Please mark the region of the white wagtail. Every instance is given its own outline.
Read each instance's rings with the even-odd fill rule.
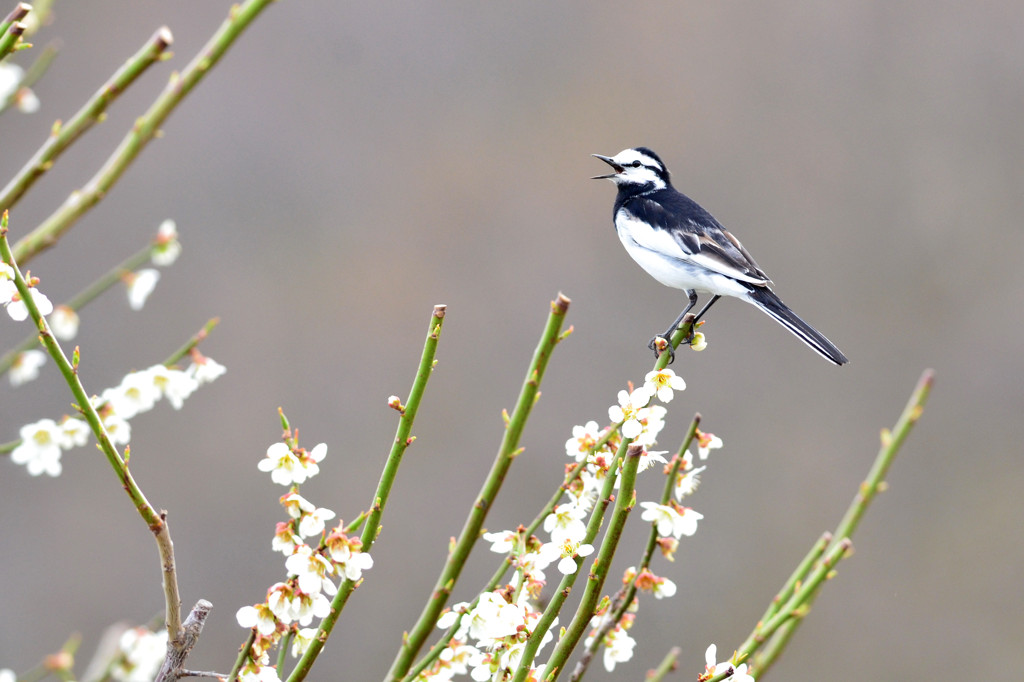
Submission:
[[[690,302],[662,337],[669,341],[687,313],[696,305],[698,292],[710,294],[711,298],[696,316],[695,324],[720,297],[731,296],[746,301],[768,314],[826,359],[839,366],[849,361],[828,339],[801,319],[768,288],[772,283],[739,241],[698,204],[672,187],[668,170],[658,156],[647,147],[625,149],[614,157],[592,155],[610,165],[615,172],[593,178],[608,179],[617,184],[618,192],[613,211],[614,226],[621,241],[630,256],[647,272],[664,285],[685,290]],[[648,346],[658,354],[657,335]],[[666,348],[674,360],[670,342]]]

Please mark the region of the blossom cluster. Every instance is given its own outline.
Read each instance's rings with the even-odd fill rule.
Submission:
[[[544,519],[542,529],[548,540],[526,535],[525,529],[483,533],[493,552],[509,555],[515,572],[508,585],[480,595],[475,602],[454,604],[437,622],[439,628],[453,628],[448,644],[435,662],[416,677],[419,682],[445,681],[464,674],[478,681],[496,679],[516,669],[525,646],[543,613],[537,606],[551,566],[561,575],[573,575],[594,550],[588,535],[587,521],[609,476],[617,477],[616,456],[624,438],[643,446],[638,471],[651,470],[656,463],[668,465],[661,452],[651,450],[664,426],[665,408],[651,401],[670,402],[676,391],[685,390],[685,382],[670,369],[649,372],[642,387],[618,393],[617,403],[609,408],[610,425],[601,429],[595,420],[573,428],[572,437],[566,443],[566,453],[580,465],[578,475],[566,486],[565,499]],[[701,514],[677,504],[645,503],[643,519],[655,523],[663,537],[658,544],[669,558],[680,535],[693,535]],[[600,617],[592,623],[595,632],[603,632],[604,665],[611,672],[616,663],[630,659],[636,642],[625,632],[632,623],[632,613],[606,629]],[[628,572],[628,581],[659,598],[672,596],[677,589],[670,579],[656,576],[646,567]],[[679,501],[697,487],[697,476],[704,467],[694,469],[690,453],[680,465],[675,490]],[[531,665],[529,679],[542,679],[545,664]],[[542,636],[542,646],[554,638],[558,619]]]
[[[152,409],[160,399],[165,398],[176,409],[180,409],[185,399],[201,385],[213,381],[227,370],[212,359],[193,351],[191,364],[184,370],[158,365],[126,375],[119,385],[105,390],[98,396],[92,396],[91,403],[97,410],[110,441],[116,446],[129,443],[131,430],[129,420],[141,413]],[[84,418],[65,416],[60,422],[47,418],[22,426],[19,432],[21,442],[11,453],[12,463],[25,465],[29,474],[35,476],[45,473],[51,476],[58,476],[62,471],[61,456],[63,451],[86,445],[91,430]]]
[[[336,517],[335,511],[314,505],[299,494],[297,487],[319,473],[319,463],[326,457],[327,445],[322,443],[307,451],[290,440],[272,444],[258,465],[259,470],[269,473],[273,482],[291,489],[279,499],[290,520],[278,522],[271,545],[273,550],[285,556],[286,580],[270,586],[265,602],[240,608],[235,617],[242,627],[254,629],[255,635],[247,661],[238,678],[242,682],[273,682],[279,680],[277,669],[270,665],[270,651],[288,632],[293,636],[291,652],[294,657],[302,656],[316,635],[318,629],[311,627],[314,619],[322,619],[331,612],[330,598],[338,592],[335,577],[359,582],[363,571],[373,566],[370,554],[363,552],[361,539],[347,536],[343,521],[328,532],[326,523]]]

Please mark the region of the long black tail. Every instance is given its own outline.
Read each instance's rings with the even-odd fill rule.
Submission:
[[[806,344],[826,359],[836,365],[845,365],[849,361],[840,350],[823,335],[805,322],[781,301],[778,296],[765,287],[752,287],[746,299],[780,323]]]

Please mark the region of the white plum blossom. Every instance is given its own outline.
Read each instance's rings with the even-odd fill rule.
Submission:
[[[15,321],[22,321],[28,318],[28,307],[21,298],[19,293],[15,289],[14,293],[6,304],[7,314]],[[53,304],[44,294],[34,287],[29,289],[33,301],[40,314],[44,316],[49,315],[53,310]]]
[[[293,657],[297,658],[303,655],[313,640],[317,632],[317,628],[302,628],[296,633],[292,643],[291,652]]]
[[[147,369],[144,373],[159,391],[161,395],[167,399],[174,409],[178,410],[182,408],[184,400],[190,396],[198,387],[198,382],[194,377],[183,371],[166,367],[160,363]]]
[[[115,445],[125,445],[130,442],[131,432],[130,422],[113,412],[102,417],[102,422],[105,430],[111,443]]]
[[[168,635],[166,629],[155,633],[143,627],[127,629],[119,639],[120,658],[111,670],[111,677],[122,682],[151,682],[158,671],[166,655]]]
[[[304,538],[310,537],[321,534],[324,530],[326,521],[332,519],[336,516],[335,512],[326,508],[317,508],[312,511],[302,515],[299,521],[298,531],[300,536]]]
[[[643,431],[634,441],[646,448],[653,446],[656,442],[659,434],[665,425],[665,418],[667,414],[667,409],[661,405],[652,405],[644,411],[644,420],[646,424]]]
[[[655,523],[659,536],[671,536],[677,539],[682,535],[692,536],[697,531],[697,522],[704,516],[689,508],[682,508],[682,513],[672,506],[651,502],[641,502],[640,506],[645,510],[641,515],[642,520]]]
[[[723,443],[721,439],[712,433],[705,433],[698,430],[696,436],[698,443],[698,454],[701,460],[706,460],[709,454],[712,449],[718,449],[722,447]]]
[[[683,498],[693,493],[697,488],[700,482],[698,475],[704,471],[707,467],[696,467],[685,473],[680,473],[677,478],[674,488],[674,493],[677,500],[681,502]]]
[[[519,534],[514,531],[508,530],[496,532],[487,532],[483,533],[482,538],[487,542],[491,543],[490,551],[497,553],[506,554],[514,550],[518,544]]]
[[[11,301],[17,292],[17,288],[15,282],[15,273],[12,267],[4,262],[0,262],[0,305],[5,305]]]
[[[672,580],[662,577],[653,585],[652,592],[657,599],[668,598],[674,596],[677,591],[677,586]]]
[[[295,619],[301,626],[309,626],[314,618],[323,618],[330,614],[331,608],[330,600],[322,593],[319,592],[314,594],[306,594],[300,593],[296,594],[293,604]]]
[[[685,390],[686,386],[685,382],[682,378],[675,374],[673,370],[666,368],[661,370],[655,370],[648,372],[645,378],[644,389],[652,395],[656,395],[661,401],[666,403],[671,401],[674,396],[674,391],[680,391]]]
[[[572,432],[572,437],[566,441],[566,451],[568,456],[575,458],[577,462],[584,460],[589,452],[594,446],[601,436],[601,430],[596,421],[591,420],[582,426],[578,425],[573,427]]]
[[[16,387],[35,380],[39,375],[39,370],[46,363],[47,355],[43,352],[37,349],[30,349],[17,354],[9,371],[9,380],[12,387]]]
[[[0,62],[0,100],[4,100],[13,95],[24,77],[24,69],[18,64],[9,61]]]
[[[90,426],[82,419],[68,417],[59,424],[60,428],[60,436],[59,443],[62,449],[70,449],[73,447],[82,447],[87,443],[91,433]]]
[[[604,642],[605,647],[603,657],[603,662],[606,669],[609,673],[613,671],[617,663],[629,661],[633,657],[633,652],[636,642],[622,627],[617,626],[605,637]]]
[[[438,658],[450,675],[447,679],[455,675],[464,675],[468,673],[470,666],[474,667],[482,658],[483,654],[475,647],[462,643],[454,643],[441,651]]]
[[[0,101],[12,100],[20,112],[28,114],[37,112],[41,104],[38,97],[30,88],[22,85],[25,73],[21,66],[9,61],[0,62]],[[32,13],[25,21],[29,23],[36,14]]]
[[[570,575],[575,573],[578,568],[575,557],[586,557],[593,553],[595,548],[589,544],[580,544],[575,542],[567,541],[560,547],[562,557],[557,565],[557,569],[564,575]]]
[[[614,422],[622,422],[621,433],[626,438],[634,439],[643,432],[644,427],[641,421],[646,418],[648,412],[645,407],[650,400],[651,394],[642,387],[633,390],[631,394],[621,389],[618,394],[618,405],[614,405],[609,408],[609,419]]]
[[[154,264],[163,267],[172,264],[180,254],[182,248],[178,238],[178,234],[175,221],[167,219],[159,226],[157,234],[151,254],[151,259]]]
[[[65,305],[59,305],[54,308],[47,321],[54,335],[61,340],[72,340],[77,334],[79,327],[80,320],[78,314],[71,308]]]
[[[363,552],[354,552],[347,560],[338,562],[338,570],[349,580],[354,582],[361,579],[363,571],[373,567],[373,560],[369,553]]]
[[[293,554],[286,559],[285,567],[289,574],[297,576],[299,590],[307,594],[315,594],[325,591],[329,594],[333,594],[337,591],[335,586],[328,576],[332,575],[335,569],[331,561],[307,545],[300,545]]]
[[[153,291],[160,277],[160,271],[150,268],[145,268],[129,274],[125,277],[129,305],[132,310],[141,310],[144,306],[146,301]]]
[[[124,377],[118,386],[106,389],[101,396],[110,406],[117,415],[125,420],[134,418],[137,414],[151,410],[161,396],[160,389],[150,378],[146,372],[131,372]]]
[[[211,358],[204,356],[198,357],[193,357],[193,363],[186,368],[185,373],[192,377],[200,385],[210,383],[223,375],[227,368]]]
[[[287,625],[297,618],[298,607],[295,590],[292,584],[283,582],[277,582],[268,590],[266,606],[276,619],[282,623]]]
[[[51,476],[58,476],[62,469],[60,461],[62,433],[60,428],[53,419],[43,419],[36,422],[22,426],[19,432],[21,442],[11,453],[11,461],[16,464],[25,464],[30,475],[35,476],[45,473]]]
[[[689,346],[695,351],[699,352],[705,350],[708,345],[704,334],[700,332],[695,332]]]
[[[523,609],[517,605],[508,603],[501,595],[491,592],[481,594],[475,607],[463,618],[463,622],[469,621],[468,630],[471,637],[480,641],[482,645],[513,635],[517,632],[519,626],[524,623],[524,616]]]
[[[277,522],[276,531],[272,543],[272,550],[276,552],[281,552],[286,556],[290,556],[301,542],[301,538],[294,532],[292,523],[288,522]]]
[[[586,524],[581,520],[586,517],[587,511],[579,505],[575,498],[571,498],[569,502],[564,502],[556,506],[552,513],[545,518],[543,525],[544,531],[550,533],[553,543],[560,544],[567,541],[576,542],[582,541],[586,533]]]
[[[440,616],[437,621],[437,627],[443,629],[450,628],[460,616],[466,613],[470,605],[468,602],[459,602],[454,604]],[[453,633],[452,638],[456,640],[464,640],[469,630],[469,619],[464,617],[460,623],[460,629]]]
[[[257,666],[250,665],[243,667],[238,676],[239,682],[281,682],[275,667],[267,665]]]
[[[256,628],[257,632],[264,636],[270,636],[277,630],[277,619],[267,604],[257,604],[253,606],[245,606],[239,609],[236,613],[236,619],[240,626],[244,628]]]
[[[662,456],[668,452],[666,451],[651,451],[644,449],[641,453],[638,468],[638,472],[642,472],[648,469],[656,463],[667,464],[667,460]]]
[[[273,482],[285,486],[298,485],[319,473],[318,463],[326,456],[327,448],[326,444],[321,443],[307,453],[303,450],[294,450],[283,442],[278,442],[271,445],[267,450],[265,458],[258,463],[258,467],[261,471],[270,472]]]
[[[708,677],[723,674],[732,674],[728,679],[732,682],[755,682],[755,678],[747,673],[747,666],[745,663],[735,667],[730,661],[725,661],[721,663],[716,663],[716,652],[717,648],[715,644],[711,644],[706,651],[705,657],[706,661],[706,673]]]
[[[17,682],[16,674],[10,669],[5,668],[0,670],[0,682]]]
[[[299,519],[304,514],[314,511],[316,507],[310,502],[295,492],[288,492],[280,498],[280,502],[292,519]]]

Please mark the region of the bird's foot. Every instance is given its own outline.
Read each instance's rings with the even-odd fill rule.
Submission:
[[[654,353],[657,360],[663,352],[669,353],[669,359],[667,364],[671,364],[674,362],[675,354],[674,350],[668,337],[664,335],[657,335],[650,340],[648,346]]]

